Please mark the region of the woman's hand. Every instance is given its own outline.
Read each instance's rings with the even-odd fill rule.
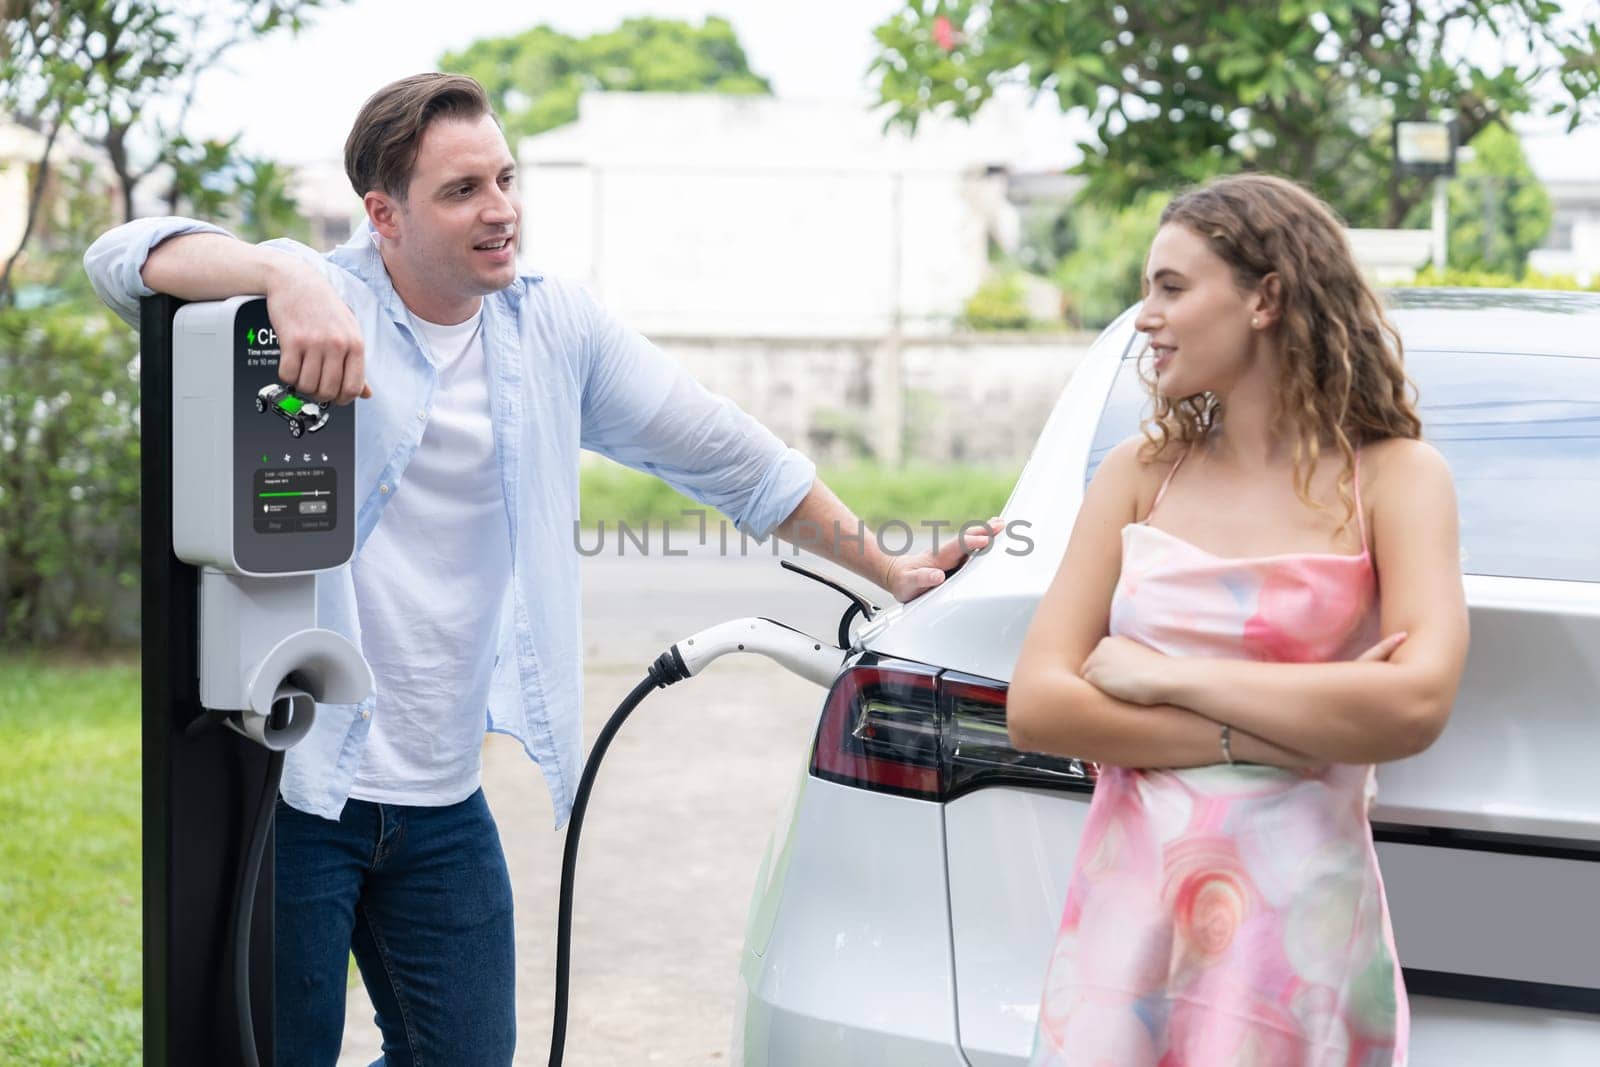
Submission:
[[[1081,669],[1080,674],[1086,681],[1111,697],[1130,703],[1148,706],[1166,702],[1162,682],[1171,665],[1169,657],[1133,640],[1124,637],[1110,636],[1101,639]]]
[[[1203,661],[1176,662],[1165,655],[1129,638],[1110,636],[1101,639],[1080,671],[1082,677],[1106,694],[1129,703],[1147,706],[1172,702],[1166,682],[1173,678],[1173,672],[1187,666],[1204,669]],[[1361,654],[1357,661],[1377,662],[1386,661],[1407,638],[1403,631],[1384,638]]]

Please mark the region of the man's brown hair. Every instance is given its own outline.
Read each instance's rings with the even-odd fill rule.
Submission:
[[[493,112],[486,92],[479,82],[466,75],[423,73],[395,81],[375,92],[360,109],[345,146],[345,171],[358,197],[376,189],[404,202],[422,136],[429,125],[438,118],[472,120]]]

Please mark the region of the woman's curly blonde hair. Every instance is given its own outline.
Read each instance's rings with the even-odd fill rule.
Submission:
[[[1415,391],[1403,369],[1403,343],[1374,292],[1360,273],[1340,222],[1322,200],[1290,181],[1266,175],[1248,174],[1223,178],[1179,194],[1167,205],[1158,222],[1182,224],[1205,240],[1209,248],[1229,265],[1240,291],[1255,291],[1269,273],[1279,276],[1279,319],[1274,328],[1281,346],[1282,383],[1274,419],[1280,433],[1287,431],[1294,440],[1294,480],[1298,497],[1315,509],[1309,488],[1324,440],[1333,440],[1345,462],[1337,487],[1346,509],[1345,526],[1356,517],[1353,491],[1355,447],[1391,437],[1420,438],[1422,428],[1412,400]],[[1169,444],[1188,445],[1200,440],[1223,416],[1221,400],[1210,392],[1175,399],[1157,395],[1153,378],[1145,378],[1155,402],[1154,415],[1143,424],[1147,457],[1164,454]]]

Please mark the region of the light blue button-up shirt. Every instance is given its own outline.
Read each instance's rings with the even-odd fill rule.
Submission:
[[[764,538],[792,512],[814,483],[815,466],[726,399],[707,392],[680,365],[601,308],[583,288],[551,276],[520,275],[510,287],[483,298],[483,340],[488,364],[493,435],[512,546],[512,567],[486,718],[487,729],[516,737],[544,773],[560,826],[569,813],[582,765],[582,684],[579,561],[573,534],[578,514],[579,449],[589,449],[661,478],[689,496],[726,514],[742,530]],[[266,245],[318,265],[353,310],[363,333],[372,397],[357,402],[357,552],[404,483],[406,467],[422,436],[437,380],[365,225],[348,242],[324,256],[291,240]],[[361,705],[319,705],[313,729],[286,757],[282,793],[288,804],[336,820],[349,794],[370,724],[371,698]],[[150,249],[168,237],[224,230],[180,217],[136,220],[102,235],[84,256],[95,291],[121,318],[137,326],[139,297],[152,294],[140,276]],[[350,566],[317,576],[318,623],[362,644]]]

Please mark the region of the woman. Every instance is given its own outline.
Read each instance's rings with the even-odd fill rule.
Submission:
[[[1422,752],[1443,729],[1465,659],[1467,633],[1453,484],[1441,455],[1420,440],[1396,333],[1358,271],[1339,223],[1318,199],[1282,179],[1248,174],[1181,194],[1166,208],[1146,266],[1146,298],[1135,326],[1149,337],[1155,417],[1108,455],[1089,486],[1059,572],[1041,602],[1016,667],[1008,701],[1011,736],[1017,747],[1101,763],[1040,1008],[1033,1063],[1221,1067],[1405,1063],[1408,1014],[1368,821],[1373,764]]]

